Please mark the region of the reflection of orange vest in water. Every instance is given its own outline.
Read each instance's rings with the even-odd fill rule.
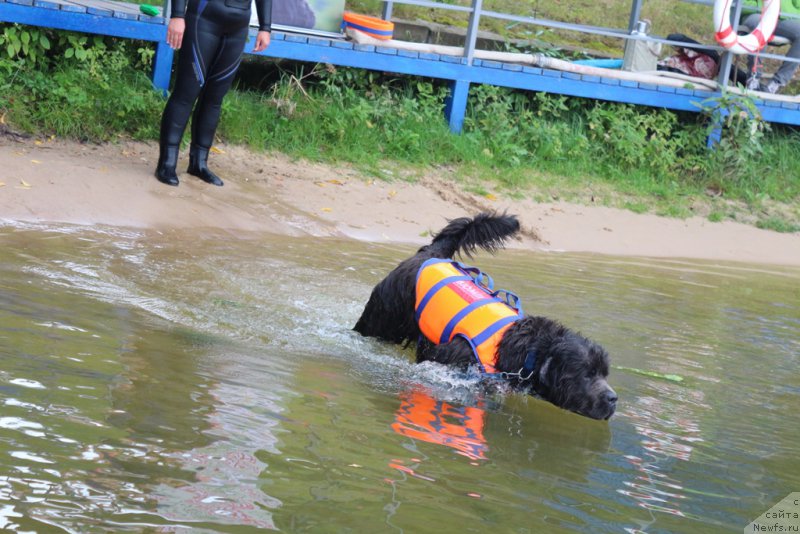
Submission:
[[[423,335],[434,344],[447,343],[457,336],[463,337],[470,343],[476,358],[476,363],[484,373],[495,373],[494,364],[496,360],[497,346],[506,330],[523,315],[516,296],[503,290],[494,291],[492,279],[474,267],[469,267],[454,261],[434,258],[426,261],[419,270],[416,282],[416,319]],[[505,300],[497,296],[505,293]]]
[[[438,401],[421,391],[411,391],[403,394],[402,403],[395,416],[395,421],[392,425],[393,430],[399,434],[431,443],[443,445],[453,448],[459,453],[471,459],[485,459],[486,443],[483,434],[485,411],[477,407],[455,407],[443,401]]]

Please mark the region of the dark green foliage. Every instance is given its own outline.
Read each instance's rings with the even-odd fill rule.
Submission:
[[[778,224],[773,213],[761,217],[767,227],[787,230],[797,227],[800,189],[800,137],[792,128],[768,128],[747,98],[726,96],[708,104],[706,113],[686,113],[488,86],[472,86],[462,135],[451,134],[442,113],[449,88],[443,81],[329,66],[283,62],[278,65],[253,58],[243,65],[236,88],[225,98],[218,136],[228,143],[246,144],[256,150],[274,150],[319,161],[346,161],[382,176],[391,168],[448,167],[454,175],[488,180],[510,188],[535,189],[549,197],[589,198],[586,191],[602,190],[607,198],[618,197],[612,204],[639,211],[650,209],[669,216],[691,215],[693,200],[707,201],[710,197],[743,202],[758,210],[767,202],[780,202],[789,206],[777,220],[790,219],[786,224]],[[152,56],[150,45],[62,32],[35,31],[18,26],[0,24],[0,115],[20,130],[100,141],[122,135],[155,140],[164,102],[146,78]],[[710,127],[719,124],[711,109],[730,109],[723,122],[722,137],[715,151],[705,148]],[[712,208],[710,216],[720,221],[727,208]]]
[[[145,69],[149,69],[153,51],[135,42],[13,25],[0,25],[0,112],[6,112],[17,128],[33,132],[37,131],[86,140],[106,140],[123,133],[139,139],[151,138],[155,135],[163,101],[153,90]]]

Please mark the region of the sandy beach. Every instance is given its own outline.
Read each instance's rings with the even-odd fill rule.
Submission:
[[[215,146],[209,163],[227,182],[221,189],[179,171],[181,185],[176,188],[161,184],[152,176],[158,151],[154,143],[124,142],[94,145],[56,139],[42,140],[0,135],[0,220],[8,225],[17,221],[145,228],[156,230],[210,228],[231,233],[268,232],[294,235],[345,236],[361,240],[422,244],[449,219],[488,210],[506,211],[519,215],[525,235],[511,247],[543,251],[584,252],[613,255],[697,259],[779,265],[800,266],[800,233],[783,234],[733,222],[710,222],[701,216],[682,220],[601,207],[505,198],[501,191],[484,197],[465,192],[461,186],[441,176],[425,176],[413,182],[372,180],[352,168],[292,160],[281,154],[255,154],[239,146]],[[183,150],[178,171],[185,170],[189,155]]]

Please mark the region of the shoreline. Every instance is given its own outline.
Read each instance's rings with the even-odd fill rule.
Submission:
[[[509,199],[497,191],[489,198],[469,193],[453,181],[425,175],[415,183],[374,181],[345,165],[332,165],[293,160],[282,154],[258,154],[237,146],[221,146],[215,148],[209,162],[225,181],[225,187],[213,187],[183,172],[188,161],[187,150],[182,150],[179,165],[180,187],[170,187],[158,182],[153,175],[158,150],[155,143],[130,142],[96,145],[60,140],[15,139],[0,135],[0,221],[113,226],[155,230],[212,228],[232,233],[268,232],[290,235],[339,236],[365,241],[423,244],[450,219],[488,210],[503,211],[518,215],[523,229],[521,240],[511,242],[509,248],[556,252],[575,252],[608,255],[740,262],[765,265],[800,266],[800,232],[784,234],[734,222],[711,222],[703,218],[675,219],[605,207]]]

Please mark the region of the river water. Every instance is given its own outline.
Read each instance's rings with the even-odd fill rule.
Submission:
[[[472,261],[521,297],[527,312],[556,318],[606,346],[613,358],[610,382],[621,397],[617,414],[608,423],[585,419],[524,395],[482,388],[470,378],[432,364],[414,365],[412,351],[361,338],[350,330],[375,283],[414,247],[306,237],[205,235],[72,227],[0,226],[0,530],[47,532],[249,532],[265,530],[328,532],[741,532],[743,527],[800,486],[800,289],[800,270],[778,267],[510,251]],[[681,383],[655,374],[680,375]]]

